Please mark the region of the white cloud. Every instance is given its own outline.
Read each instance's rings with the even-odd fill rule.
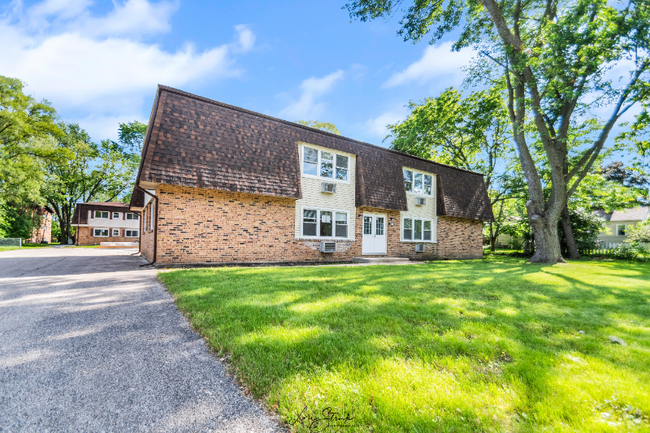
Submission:
[[[411,83],[423,84],[438,78],[445,76],[459,73],[462,67],[468,65],[472,57],[472,52],[468,49],[457,52],[451,52],[451,42],[446,42],[436,46],[430,46],[426,47],[421,58],[402,71],[394,74],[381,86],[384,88],[389,88]]]
[[[237,42],[241,51],[248,51],[253,48],[256,38],[253,32],[245,25],[236,25],[235,28],[237,32]]]
[[[163,1],[155,3],[144,0],[129,0],[123,3],[114,3],[113,10],[102,16],[90,16],[88,0],[46,0],[24,10],[18,1],[11,11],[0,17],[0,44],[3,48],[0,58],[0,74],[18,78],[27,84],[26,91],[38,99],[49,99],[58,111],[67,111],[68,116],[83,118],[96,125],[98,119],[124,119],[124,112],[137,113],[152,100],[158,83],[179,87],[205,79],[216,80],[239,76],[243,72],[236,64],[234,55],[252,49],[255,42],[255,34],[243,24],[235,27],[235,41],[199,52],[189,42],[181,49],[170,51],[156,44],[146,42],[146,36],[170,31],[170,18],[178,7],[176,2]],[[93,134],[94,139],[102,138]]]
[[[296,120],[314,120],[323,114],[326,106],[324,102],[317,102],[317,99],[331,91],[336,83],[345,77],[343,70],[338,70],[322,78],[312,77],[303,81],[300,87],[301,93],[299,98],[281,111],[280,115]]]
[[[408,114],[408,109],[405,107],[397,107],[382,114],[377,117],[368,119],[362,128],[369,134],[383,140],[389,133],[387,125],[396,123],[405,119]]]

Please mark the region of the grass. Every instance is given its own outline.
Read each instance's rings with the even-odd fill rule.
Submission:
[[[250,389],[297,431],[311,431],[300,414],[323,418],[324,407],[351,419],[328,431],[419,432],[550,431],[557,432],[650,430],[650,267],[646,264],[582,261],[566,265],[531,265],[514,258],[494,257],[481,261],[452,261],[400,266],[272,268],[224,268],[168,271],[159,274],[195,327],[221,355],[226,354],[235,373]],[[608,336],[621,337],[628,346],[611,344]]]
[[[48,244],[22,244],[22,249],[30,249],[48,247],[55,245],[61,245],[58,243],[52,243]],[[0,246],[0,252],[7,251],[17,250],[20,248],[17,246]],[[66,248],[94,248],[97,246],[93,245],[91,246],[71,246]]]

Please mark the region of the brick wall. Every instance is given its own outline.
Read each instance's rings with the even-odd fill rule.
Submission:
[[[32,238],[26,239],[26,243],[41,243],[44,238],[48,243],[52,243],[52,214],[46,211],[45,212],[39,211],[37,212],[42,218],[39,227],[33,230]]]
[[[123,236],[125,228],[120,229],[121,236],[112,236],[112,229],[109,229],[109,237],[93,237],[93,227],[76,227],[76,236],[78,245],[98,245],[102,242],[137,242],[140,240],[138,238],[128,237]]]
[[[361,255],[362,237],[362,223],[356,222],[356,241],[337,241],[337,252],[333,254],[323,254],[319,252],[320,241],[296,240],[295,235],[295,200],[291,199],[167,185],[161,185],[156,192],[159,198],[159,209],[157,255],[157,265],[176,264],[291,262],[313,262],[348,261]],[[438,223],[438,244],[426,244],[426,253],[415,253],[414,243],[400,243],[400,212],[368,208],[359,208],[353,218],[358,218],[364,211],[387,214],[387,230],[388,256],[422,259],[449,258],[482,258],[482,223],[478,221],[447,217],[440,217]],[[153,260],[153,231],[141,227],[141,251],[146,258]],[[151,209],[151,204],[144,208],[148,219]]]

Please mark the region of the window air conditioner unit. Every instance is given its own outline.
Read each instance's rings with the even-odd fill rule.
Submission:
[[[336,185],[335,183],[323,182],[321,184],[321,192],[326,193],[335,193],[336,191]]]
[[[425,252],[425,244],[416,244],[415,246],[415,250],[417,253],[421,253]]]
[[[426,203],[426,199],[422,197],[416,197],[415,202],[416,206],[424,206]]]
[[[322,241],[320,247],[320,251],[323,253],[334,253],[336,250],[336,243],[334,242],[330,242]]]

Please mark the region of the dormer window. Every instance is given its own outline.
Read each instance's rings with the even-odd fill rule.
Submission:
[[[405,169],[403,170],[404,176],[404,184],[406,192],[421,195],[432,196],[432,175],[426,174],[412,170]]]
[[[315,149],[305,146],[303,152],[303,175],[312,176],[327,179],[332,179],[344,181],[348,181],[349,161],[349,157],[344,155],[337,154],[333,152]]]

